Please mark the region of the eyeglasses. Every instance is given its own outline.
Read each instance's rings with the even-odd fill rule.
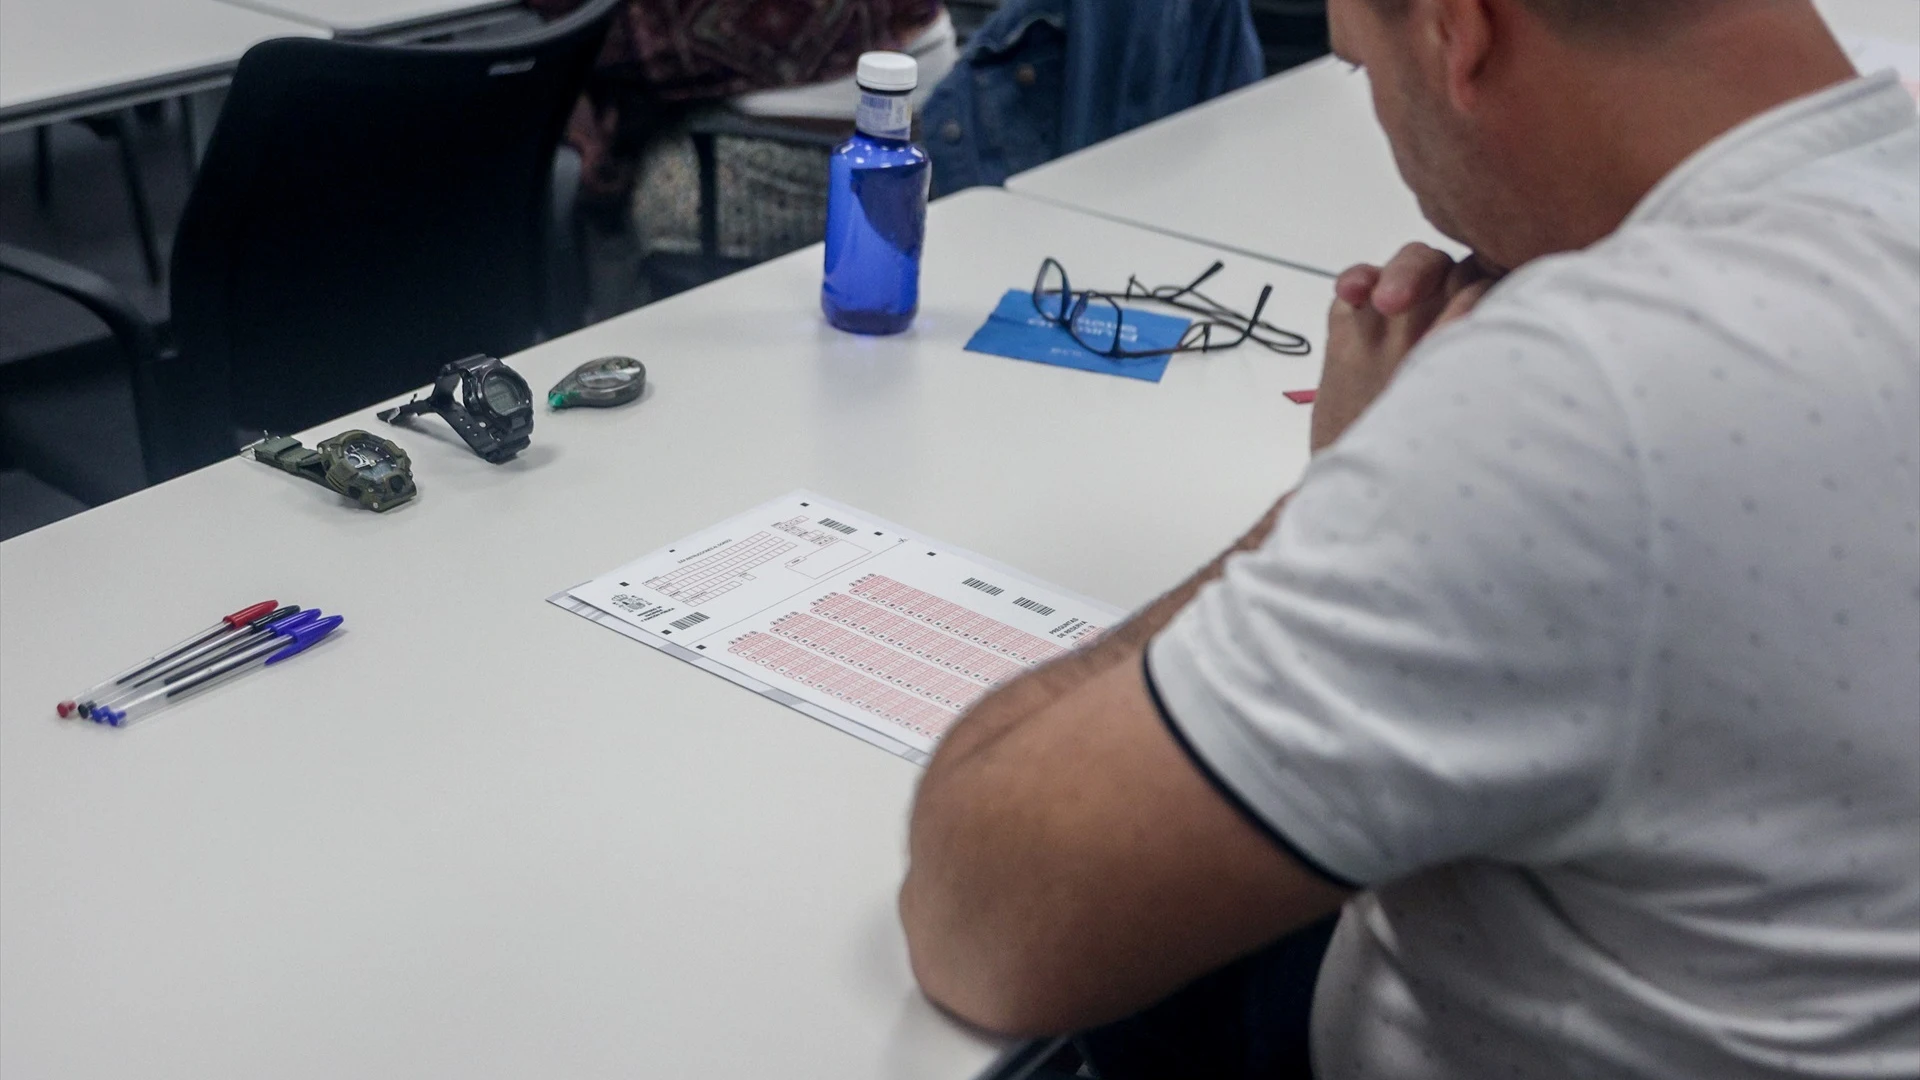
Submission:
[[[1218,260],[1187,285],[1148,288],[1132,275],[1119,297],[1101,290],[1073,291],[1064,267],[1051,256],[1042,262],[1030,296],[1035,310],[1049,325],[1059,326],[1087,351],[1118,361],[1141,360],[1176,353],[1223,351],[1250,342],[1282,355],[1302,356],[1311,353],[1311,345],[1303,336],[1261,320],[1273,286],[1264,286],[1250,317],[1202,294],[1198,288],[1225,266]],[[1137,328],[1126,325],[1122,301],[1154,303],[1198,315],[1173,346],[1150,347],[1138,345]]]

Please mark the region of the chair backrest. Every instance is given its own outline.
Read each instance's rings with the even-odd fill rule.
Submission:
[[[293,432],[428,382],[442,363],[478,352],[505,354],[534,342],[541,322],[546,276],[544,242],[553,152],[598,51],[616,0],[592,0],[574,13],[522,37],[449,46],[391,46],[297,39],[266,41],[243,56],[178,230],[172,257],[172,313],[183,368],[173,387],[202,405],[197,421],[210,446],[231,441],[234,425]]]

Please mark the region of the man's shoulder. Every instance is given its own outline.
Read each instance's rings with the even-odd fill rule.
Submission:
[[[1662,328],[1680,340],[1706,333],[1723,345],[1745,336],[1748,347],[1818,332],[1838,332],[1850,338],[1864,308],[1907,307],[1920,287],[1920,194],[1913,181],[1920,164],[1920,128],[1814,160],[1755,188],[1698,195],[1649,216],[1635,215],[1609,236],[1581,250],[1538,259],[1512,274],[1490,298],[1494,306],[1549,319],[1605,354],[1609,327],[1623,317]],[[1920,343],[1920,317],[1880,328]]]
[[[1868,203],[1824,200],[1813,192],[1775,198],[1739,220],[1710,224],[1664,221],[1630,224],[1590,248],[1536,260],[1500,283],[1476,314],[1492,321],[1533,325],[1558,340],[1565,351],[1587,357],[1624,385],[1658,374],[1663,381],[1691,379],[1737,365],[1753,379],[1814,377],[1839,354],[1858,353],[1869,366],[1890,362],[1913,366],[1920,353],[1920,311],[1911,301],[1920,290],[1920,221],[1905,228]]]

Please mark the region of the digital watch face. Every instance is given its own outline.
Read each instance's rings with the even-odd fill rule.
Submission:
[[[360,430],[352,430],[320,443],[313,455],[287,469],[354,500],[368,510],[383,511],[411,500],[417,492],[405,452],[390,442]],[[298,447],[298,443],[288,439],[281,441]]]
[[[512,379],[496,372],[488,374],[482,381],[482,395],[487,405],[497,414],[510,414],[530,407],[530,400]]]
[[[356,440],[345,444],[339,449],[344,461],[357,471],[370,472],[383,468],[392,468],[395,464],[393,456],[383,446],[367,441]]]
[[[376,413],[379,419],[391,423],[432,411],[452,426],[473,452],[495,465],[506,461],[528,445],[533,421],[531,392],[521,378],[495,358],[477,355],[443,365],[435,381],[432,394],[427,400],[416,397],[405,404]]]
[[[407,487],[410,479],[407,473],[401,469],[393,455],[386,447],[372,441],[356,440],[340,446],[341,459],[357,472],[364,482],[396,495]]]

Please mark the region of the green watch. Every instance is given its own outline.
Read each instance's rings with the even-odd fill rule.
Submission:
[[[356,428],[336,435],[310,449],[288,436],[269,437],[246,448],[243,452],[260,462],[315,482],[355,500],[360,506],[380,513],[413,499],[417,493],[407,453],[391,441]]]

